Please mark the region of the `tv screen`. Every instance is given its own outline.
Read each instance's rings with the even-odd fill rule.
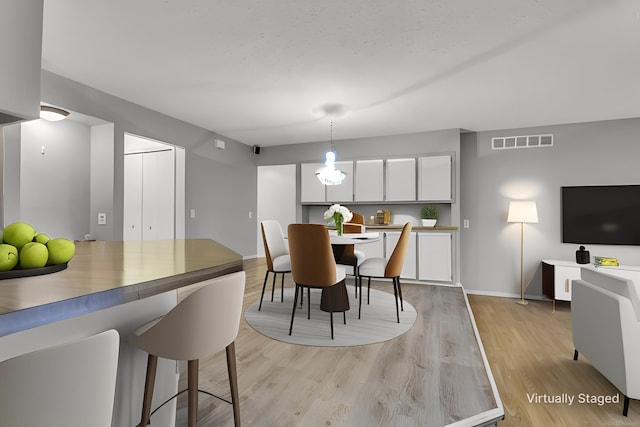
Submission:
[[[562,187],[562,243],[621,245],[640,245],[640,185],[618,185],[614,186],[582,186]]]

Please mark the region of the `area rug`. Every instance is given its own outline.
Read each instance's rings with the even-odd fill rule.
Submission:
[[[245,319],[256,331],[269,338],[288,343],[312,346],[357,346],[386,341],[402,334],[411,328],[416,321],[417,315],[414,307],[404,300],[404,311],[400,311],[400,323],[397,323],[394,297],[392,293],[371,289],[370,304],[367,305],[366,288],[362,287],[365,297],[362,304],[362,317],[358,320],[358,299],[354,299],[354,288],[349,286],[350,310],[346,312],[347,325],[343,324],[343,313],[334,313],[334,340],[330,334],[330,314],[320,310],[320,290],[311,290],[311,319],[307,319],[307,292],[305,291],[303,309],[298,303],[294,320],[292,336],[288,335],[291,318],[294,292],[294,288],[284,288],[284,302],[280,301],[279,294],[272,303],[266,292],[261,311],[258,311],[259,299],[245,310]]]

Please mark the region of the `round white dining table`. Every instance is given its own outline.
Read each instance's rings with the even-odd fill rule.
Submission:
[[[329,230],[330,241],[332,245],[342,245],[357,244],[372,243],[380,240],[381,236],[379,232],[348,233],[343,233],[341,237],[337,235],[337,231],[333,230]]]

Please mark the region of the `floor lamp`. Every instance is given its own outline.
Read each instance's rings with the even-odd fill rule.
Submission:
[[[523,246],[524,236],[523,232],[524,223],[538,223],[538,218],[536,205],[535,201],[510,201],[507,222],[512,223],[520,223],[521,227],[520,246],[520,277],[521,299],[516,302],[522,305],[527,305],[528,303],[524,298],[525,286],[524,288],[523,265]]]

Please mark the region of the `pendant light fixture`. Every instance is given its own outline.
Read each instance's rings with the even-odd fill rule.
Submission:
[[[336,169],[335,164],[336,155],[332,144],[332,119],[330,122],[330,150],[325,155],[325,166],[316,171],[316,175],[321,183],[325,185],[341,185],[346,175],[343,171]]]

